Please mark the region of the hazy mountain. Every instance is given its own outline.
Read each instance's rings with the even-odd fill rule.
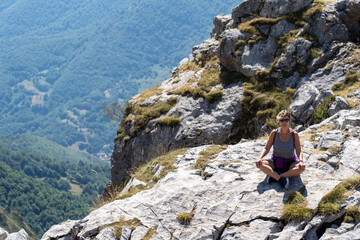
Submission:
[[[0,3],[0,112],[0,133],[5,134],[32,133],[43,136],[65,146],[72,146],[76,149],[84,149],[95,154],[106,144],[112,143],[117,126],[103,118],[103,103],[126,100],[133,95],[162,81],[169,76],[171,69],[184,57],[189,55],[194,44],[200,44],[203,39],[207,38],[212,27],[212,18],[222,12],[227,14],[238,1],[164,1],[145,1],[135,0],[114,1],[110,0],[66,1],[7,0]]]

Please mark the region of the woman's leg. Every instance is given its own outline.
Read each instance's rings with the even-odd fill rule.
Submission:
[[[300,175],[305,169],[305,165],[303,163],[295,162],[291,164],[288,171],[281,174],[280,173],[280,177],[291,177]]]
[[[275,172],[274,169],[275,169],[274,165],[272,161],[262,160],[259,169],[266,174],[271,177],[278,181],[280,179],[280,175]]]

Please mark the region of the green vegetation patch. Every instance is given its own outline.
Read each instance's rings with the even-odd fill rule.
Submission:
[[[182,155],[185,154],[188,149],[189,148],[182,148],[170,152],[166,154],[159,157],[153,159],[149,162],[138,168],[132,175],[134,177],[141,181],[148,183],[152,182],[156,182],[160,179],[156,178],[154,178],[154,174],[151,170],[152,168],[160,166],[163,166],[163,170],[162,168],[160,175],[160,178],[162,178],[167,175],[170,171],[175,171],[176,167],[173,165],[176,161],[178,155]]]
[[[205,95],[205,100],[206,98],[207,102],[212,103],[216,102],[218,100],[222,97],[223,93],[223,91],[219,89],[220,90],[217,90],[210,92]]]
[[[115,233],[116,239],[121,239],[122,237],[122,230],[124,226],[128,226],[131,227],[132,230],[135,230],[135,228],[142,224],[140,220],[138,218],[134,218],[126,221],[124,216],[121,216],[119,221],[109,224],[104,225],[99,228],[99,232],[104,229],[107,228],[111,227],[115,227]]]
[[[312,58],[316,58],[322,56],[323,54],[323,52],[315,48],[311,48],[311,52]]]
[[[341,181],[333,190],[324,196],[321,200],[318,205],[318,213],[322,215],[331,215],[336,213],[340,211],[342,207],[342,204],[344,204],[346,200],[347,196],[349,196],[353,191],[354,190],[359,188],[360,186],[360,176],[356,176],[358,177],[351,177]]]
[[[156,122],[161,126],[175,127],[179,124],[180,120],[180,118],[179,117],[175,117],[167,116],[169,117],[165,117],[157,119]]]
[[[189,71],[194,71],[196,72],[200,70],[202,68],[194,62],[190,62],[187,64],[185,64],[181,66],[180,67],[176,74],[173,76],[176,77],[180,75],[178,74]]]
[[[177,220],[182,224],[186,225],[190,224],[191,221],[194,215],[194,213],[192,212],[185,212],[183,213],[179,213],[177,217]]]
[[[238,134],[230,138],[230,141],[238,141],[242,138],[253,138],[255,134],[255,124],[262,122],[272,128],[276,128],[278,126],[276,122],[276,116],[281,110],[289,108],[294,90],[289,89],[283,92],[282,90],[275,85],[276,81],[275,79],[260,78],[258,79],[253,78],[243,84],[243,94],[244,96],[241,100],[242,111],[239,117],[234,124],[234,128],[239,128]]]
[[[149,240],[156,234],[158,226],[155,226],[148,229],[148,230],[141,240]]]
[[[306,199],[301,193],[297,191],[294,191],[289,193],[289,198],[283,208],[282,215],[285,221],[289,222],[293,220],[300,221],[298,222],[305,220],[310,220],[313,215],[313,214],[312,210],[306,207],[306,203],[307,203]]]
[[[201,78],[197,79],[193,78],[187,84],[173,90],[167,94],[173,94],[185,96],[190,96],[196,99],[201,97],[205,99],[210,103],[216,102],[223,94],[222,90],[211,91],[213,87],[220,84],[224,86],[241,81],[247,78],[240,73],[234,72],[221,71],[219,67],[220,63],[219,59],[216,56],[207,62],[205,69],[201,74]],[[197,82],[197,86],[190,86]]]
[[[195,169],[199,169],[201,170],[201,174],[204,178],[204,171],[207,165],[210,161],[211,160],[216,158],[218,154],[226,149],[227,149],[227,145],[214,145],[208,147],[204,150],[202,150],[199,154],[201,155],[197,160],[194,167]]]
[[[344,222],[350,223],[351,222],[356,222],[360,220],[360,210],[358,206],[348,206],[345,211]]]
[[[313,114],[313,121],[315,124],[319,123],[325,119],[329,117],[328,110],[333,102],[335,101],[335,97],[336,96],[332,95],[328,97],[317,107],[317,108]]]

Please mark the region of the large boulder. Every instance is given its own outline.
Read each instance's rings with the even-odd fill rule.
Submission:
[[[301,122],[305,122],[308,116],[306,115],[308,114],[307,110],[309,109],[320,92],[315,86],[310,84],[305,84],[307,85],[304,85],[298,89],[293,97],[293,100],[291,104],[290,103],[290,108],[294,117],[299,121]]]
[[[265,0],[260,12],[260,16],[264,17],[273,18],[279,17],[289,13],[298,11],[302,9],[310,6],[313,1],[314,0],[298,0],[294,1],[284,0]]]

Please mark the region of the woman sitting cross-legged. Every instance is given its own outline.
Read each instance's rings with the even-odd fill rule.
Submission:
[[[265,147],[256,162],[256,166],[263,172],[268,175],[267,180],[268,183],[278,181],[283,188],[288,189],[289,182],[288,177],[298,176],[305,170],[305,166],[299,138],[298,133],[289,128],[291,115],[289,111],[283,109],[277,116],[277,121],[280,126],[280,128],[273,130],[270,135]],[[270,150],[273,145],[273,153],[270,160],[263,160],[263,158]],[[294,150],[296,150],[296,155],[295,157]]]

